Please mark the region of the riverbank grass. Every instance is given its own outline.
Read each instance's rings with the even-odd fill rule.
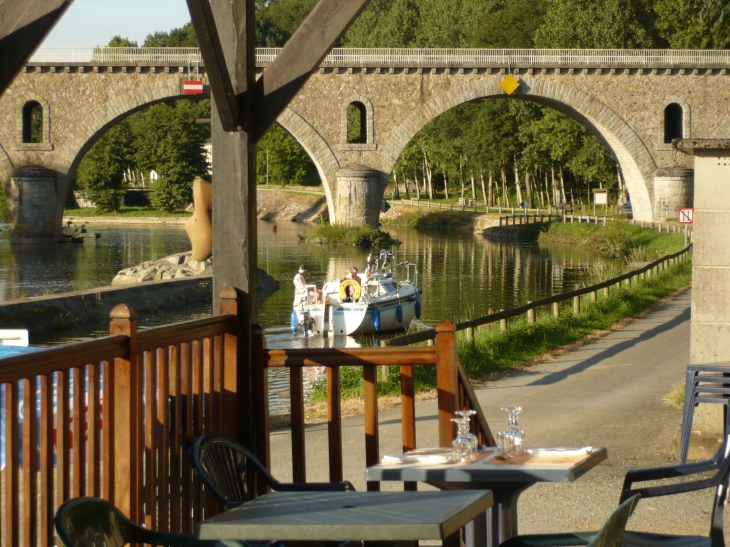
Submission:
[[[336,224],[330,224],[325,222],[321,222],[300,236],[305,241],[312,243],[333,245],[336,246],[357,246],[357,247],[378,249],[390,246],[396,242],[390,235],[390,234],[372,226],[367,225],[357,226],[347,226]]]
[[[591,302],[588,294],[581,298],[581,312],[577,315],[573,314],[572,301],[562,303],[559,318],[553,316],[552,307],[537,310],[535,324],[528,324],[526,318],[515,318],[508,320],[507,331],[502,331],[498,322],[475,329],[474,345],[468,343],[465,331],[458,331],[457,336],[458,351],[470,379],[486,380],[513,368],[518,368],[552,351],[585,338],[589,335],[608,331],[613,325],[648,310],[651,306],[691,283],[692,261],[688,259],[649,279],[643,280],[629,288],[611,287],[608,298],[599,290],[597,302]],[[361,367],[341,367],[341,390],[343,398],[363,396],[363,376]],[[436,367],[415,367],[415,385],[417,391],[426,391],[436,388]],[[378,382],[378,395],[400,395],[400,367],[393,366],[387,379]],[[326,385],[315,386],[312,402],[326,401]]]
[[[163,217],[186,218],[192,215],[185,211],[168,212],[150,207],[133,206],[121,207],[120,212],[116,213],[107,213],[101,214],[97,213],[97,209],[93,207],[68,209],[64,209],[64,217],[78,218],[82,219],[86,217],[102,217],[117,218],[122,217],[126,218],[137,217]]]

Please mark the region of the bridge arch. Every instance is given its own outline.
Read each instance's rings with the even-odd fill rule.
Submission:
[[[620,166],[631,196],[635,219],[653,220],[653,175],[657,167],[652,155],[633,129],[615,112],[593,96],[560,83],[529,76],[519,77],[520,87],[512,97],[528,100],[554,108],[585,125],[603,142],[612,153]],[[380,169],[387,173],[391,172],[400,154],[411,139],[428,123],[441,114],[460,104],[482,98],[505,98],[504,92],[499,85],[502,75],[476,81],[451,89],[433,98],[411,113],[395,131],[383,148]]]

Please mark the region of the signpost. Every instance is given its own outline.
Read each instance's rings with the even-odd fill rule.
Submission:
[[[687,225],[692,225],[694,220],[694,208],[678,208],[678,222],[684,225],[684,246],[687,247]]]
[[[184,94],[203,95],[203,80],[184,80],[184,84],[183,88]]]

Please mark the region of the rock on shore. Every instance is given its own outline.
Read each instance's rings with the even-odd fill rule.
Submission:
[[[213,272],[213,258],[201,262],[193,260],[189,251],[142,263],[134,267],[119,271],[110,284],[114,286],[127,285],[153,281],[182,279],[200,277],[210,277]],[[280,288],[280,283],[259,267],[257,277],[257,296],[262,299],[267,297]]]
[[[169,256],[156,260],[146,261],[136,266],[119,271],[110,284],[116,286],[151,281],[174,279],[181,279],[212,274],[212,258],[201,262],[193,260],[190,251]]]

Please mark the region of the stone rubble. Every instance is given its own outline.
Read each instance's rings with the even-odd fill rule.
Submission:
[[[116,286],[151,281],[173,279],[181,279],[212,274],[212,258],[201,262],[192,259],[190,251],[165,257],[161,259],[144,262],[136,266],[119,271],[110,284]]]

